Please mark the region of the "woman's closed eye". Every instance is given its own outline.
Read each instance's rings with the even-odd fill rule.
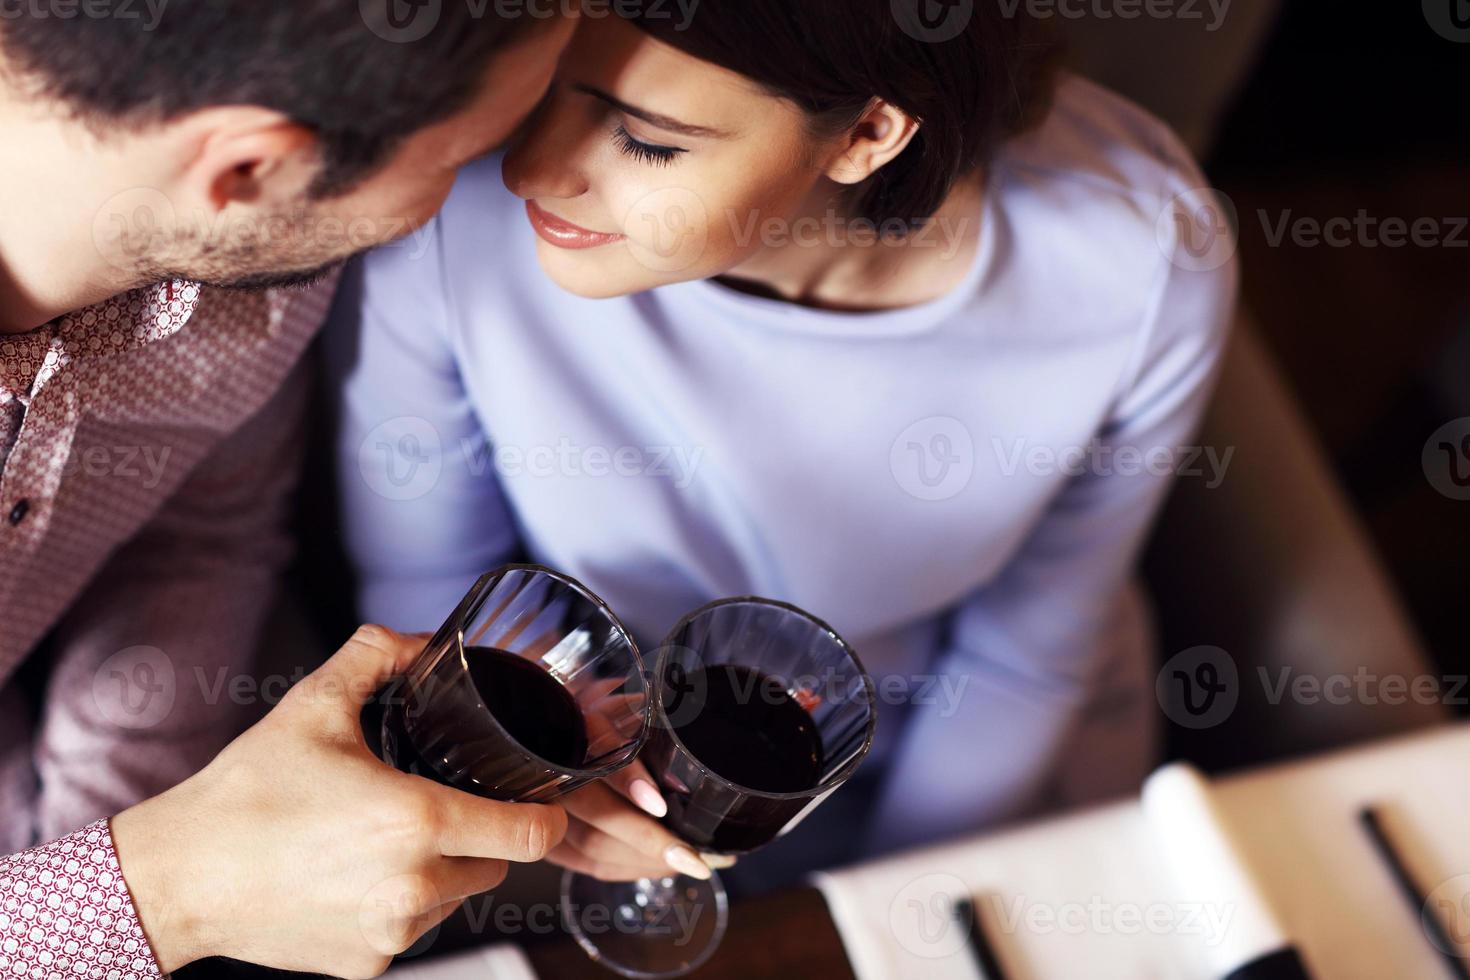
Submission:
[[[659,167],[670,166],[678,156],[688,152],[686,149],[647,143],[632,136],[624,125],[619,125],[614,132],[614,138],[620,151],[640,162]]]

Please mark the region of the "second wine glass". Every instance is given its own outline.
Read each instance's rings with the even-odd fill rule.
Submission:
[[[789,830],[852,775],[871,747],[877,719],[873,682],[854,652],[830,626],[791,604],[749,597],[716,601],[684,617],[661,645],[654,674],[652,729],[640,757],[663,791],[669,809],[663,823],[697,850],[736,856],[759,848]],[[722,939],[728,915],[725,893],[717,875],[704,882],[683,875],[613,884],[568,872],[563,879],[563,910],[570,931],[593,959],[630,979],[684,976],[708,960]]]

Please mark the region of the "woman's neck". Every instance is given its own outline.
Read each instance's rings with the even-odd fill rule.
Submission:
[[[906,236],[883,235],[883,226],[853,218],[835,206],[832,198],[819,190],[789,223],[757,225],[756,233],[768,240],[761,250],[719,279],[732,288],[801,305],[841,311],[866,312],[909,307],[937,299],[960,285],[970,270],[979,243],[983,181],[978,174],[957,185],[935,214]]]

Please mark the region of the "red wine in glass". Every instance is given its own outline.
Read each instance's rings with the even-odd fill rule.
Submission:
[[[752,668],[733,663],[698,668],[687,674],[677,665],[670,666],[673,676],[665,681],[666,711],[672,726],[655,728],[641,756],[652,771],[670,772],[681,742],[688,754],[724,780],[769,794],[807,794],[821,782],[825,752],[817,723],[795,694],[774,678]],[[732,807],[713,812],[702,805],[691,787],[667,778],[663,784],[669,811],[664,822],[673,832],[700,851],[733,854],[748,852],[770,842],[805,807],[806,796],[777,800],[748,796],[736,799]]]
[[[375,725],[365,714],[366,726],[380,735],[380,755],[393,766],[478,795],[505,801],[545,802],[613,772],[633,761],[646,738],[651,698],[641,658],[631,636],[601,600],[574,580],[540,566],[514,565],[487,574],[474,587],[406,673],[380,699],[380,718]]]
[[[391,711],[384,716],[383,746],[391,748],[391,762],[396,768],[477,793],[508,783],[508,774],[496,771],[520,767],[531,756],[567,769],[579,769],[588,757],[587,723],[574,696],[560,681],[536,662],[493,647],[466,647],[463,657],[479,703],[453,702],[444,707],[437,728],[464,733],[454,744],[478,757],[477,761],[459,772],[439,754],[419,751],[405,724],[403,711]],[[497,731],[485,734],[478,725],[481,712],[492,714],[504,731],[504,740]]]

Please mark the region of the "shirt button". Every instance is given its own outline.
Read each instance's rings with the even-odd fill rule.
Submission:
[[[28,499],[22,499],[14,505],[8,516],[9,523],[13,526],[19,525],[25,518],[29,512],[31,506]]]

